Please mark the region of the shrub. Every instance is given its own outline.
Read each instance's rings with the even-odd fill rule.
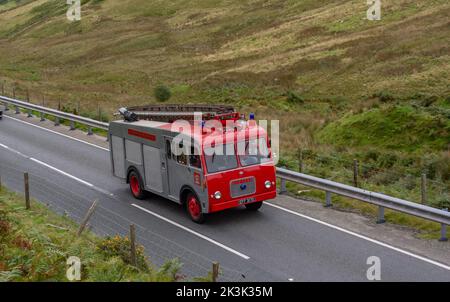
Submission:
[[[159,86],[157,86],[154,90],[154,95],[156,99],[160,102],[164,102],[170,99],[171,95],[171,91],[170,90],[167,86],[161,85]]]
[[[117,235],[114,237],[107,237],[100,242],[97,247],[102,253],[104,255],[109,258],[115,257],[119,257],[127,264],[131,264],[131,250],[130,239],[127,237],[122,237]],[[148,271],[149,267],[147,261],[144,251],[144,247],[140,245],[136,245],[136,258],[138,268],[144,271]]]
[[[296,93],[296,92],[290,90],[285,94],[287,99],[287,100],[289,103],[298,104],[303,104],[305,100],[303,100],[305,99]]]
[[[379,92],[374,94],[373,97],[375,97],[379,99],[380,101],[384,103],[392,101],[395,99],[393,95],[390,93],[386,91],[381,91]]]

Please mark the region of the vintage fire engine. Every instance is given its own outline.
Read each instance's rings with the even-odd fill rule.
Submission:
[[[143,199],[148,191],[183,205],[194,222],[201,223],[205,220],[206,214],[244,205],[248,210],[257,211],[265,200],[276,198],[276,182],[275,169],[268,136],[266,131],[256,124],[253,113],[248,121],[243,120],[245,116],[238,114],[231,106],[217,105],[152,105],[129,108],[121,108],[119,111],[124,120],[110,122],[109,135],[113,176],[121,178],[129,184],[132,195],[138,199]],[[177,126],[180,120],[182,127]]]

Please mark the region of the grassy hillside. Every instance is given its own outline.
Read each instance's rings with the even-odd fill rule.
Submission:
[[[367,6],[364,0],[189,0],[82,0],[82,21],[70,23],[65,16],[67,5],[61,0],[20,1],[14,9],[15,1],[0,1],[0,80],[7,80],[7,86],[16,85],[18,95],[25,96],[25,89],[29,89],[32,101],[41,102],[43,93],[52,105],[61,98],[69,109],[79,100],[84,111],[96,111],[98,105],[109,114],[121,106],[155,102],[152,89],[160,83],[171,87],[173,96],[170,102],[204,102],[233,104],[244,111],[255,111],[259,118],[281,120],[281,141],[282,155],[287,163],[295,161],[296,148],[301,147],[311,154],[323,156],[334,154],[344,160],[363,159],[376,152],[386,156],[394,155],[412,161],[415,173],[445,160],[450,136],[448,121],[450,114],[450,28],[449,23],[450,5],[447,0],[412,0],[382,1],[382,21],[367,21],[366,16]],[[448,191],[449,181],[442,174],[450,173],[444,166],[442,173],[433,175],[433,180],[445,183]],[[311,160],[309,171],[314,174],[319,163]],[[405,165],[397,163],[395,168],[402,172]],[[330,164],[327,171],[335,170],[338,166]],[[375,162],[378,168],[383,162]]]
[[[32,210],[25,210],[23,197],[0,189],[0,281],[68,281],[66,275],[67,266],[66,262],[69,257],[74,256],[79,257],[82,262],[82,281],[94,282],[129,281],[176,281],[178,276],[179,262],[169,262],[160,268],[153,267],[145,257],[143,247],[138,246],[138,267],[131,266],[129,256],[129,239],[118,236],[111,238],[101,239],[86,231],[81,237],[76,237],[77,225],[68,219],[57,215],[38,203],[32,203]]]

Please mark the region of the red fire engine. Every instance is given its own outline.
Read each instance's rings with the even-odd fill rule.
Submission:
[[[109,136],[113,174],[129,183],[132,195],[138,199],[143,199],[147,191],[159,195],[183,205],[194,222],[201,223],[205,220],[206,214],[241,206],[253,211],[259,209],[264,201],[276,197],[276,184],[275,169],[268,136],[266,131],[256,124],[252,113],[248,122],[230,106],[216,105],[151,105],[131,108],[121,108],[119,111],[125,119],[110,123]]]

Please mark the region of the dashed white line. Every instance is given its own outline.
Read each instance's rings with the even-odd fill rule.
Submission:
[[[63,175],[72,179],[76,181],[92,188],[94,185],[90,183],[76,177],[63,171],[52,166],[34,158],[30,157],[30,160],[35,162],[52,170]]]
[[[169,223],[190,233],[209,242],[226,250],[237,255],[242,258],[246,259],[246,260],[250,259],[250,257],[233,249],[206,236],[188,228],[178,223],[164,217],[147,209],[135,204],[131,205],[143,211],[156,217]]]
[[[251,258],[250,257],[212,239],[208,237],[186,227],[173,221],[158,214],[141,207],[135,204],[131,205],[146,212],[156,217],[188,232],[213,244],[222,248],[247,260]],[[97,187],[90,183],[72,175],[66,172],[52,166],[35,158],[29,157],[5,145],[0,143],[0,147],[2,147],[10,151],[18,154],[36,163],[65,176],[74,180],[89,187],[97,190],[108,195],[113,196],[113,194],[106,191],[102,189]]]
[[[446,265],[430,259],[415,254],[393,246],[371,238],[365,236],[345,229],[323,221],[285,208],[268,202],[266,204],[270,206],[289,213],[309,220],[323,225],[334,229],[365,240],[373,243],[390,249],[409,256],[414,258],[442,268],[450,271],[450,266]]]
[[[373,243],[390,249],[409,256],[423,261],[437,266],[450,271],[450,266],[438,262],[415,254],[393,246],[351,231],[342,228],[337,226],[317,219],[285,208],[271,203],[265,203],[268,205],[278,209],[323,225]],[[187,228],[160,215],[134,204],[132,205],[144,211],[196,235],[229,251],[236,254],[245,259],[251,258],[205,236]],[[64,134],[27,122],[5,115],[4,117],[35,127],[48,132],[53,133],[78,142],[109,152],[109,149],[105,148],[99,146]],[[26,157],[32,160],[60,173],[89,186],[94,187],[93,185],[42,162],[32,158]],[[16,150],[12,149],[5,145],[0,143],[0,146],[13,152],[25,157],[23,154]],[[103,190],[102,191],[109,195],[113,195]]]
[[[88,145],[102,150],[105,151],[109,152],[109,149],[99,146],[95,144],[90,143],[80,139],[75,138],[65,134],[42,127],[19,119],[6,115],[3,116],[6,118],[11,119],[24,124],[43,130],[51,133],[56,134],[69,139]]]

